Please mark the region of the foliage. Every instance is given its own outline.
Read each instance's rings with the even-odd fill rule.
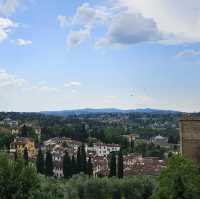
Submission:
[[[141,154],[146,157],[150,156],[153,157],[158,157],[162,159],[164,158],[164,153],[165,155],[166,149],[162,147],[161,147],[158,145],[156,145],[152,143],[148,144],[149,143],[140,142],[142,143],[135,144],[134,149],[133,147],[132,152],[136,153]]]
[[[91,157],[89,157],[87,164],[87,174],[90,176],[94,175],[93,174],[93,165],[91,159]]]
[[[3,154],[0,154],[0,195],[1,199],[28,199],[30,196],[32,192],[36,191],[39,186],[39,180],[37,176],[35,168],[30,164],[26,166],[25,165],[24,161],[21,159],[17,159],[16,161],[12,160],[9,159],[7,155]]]
[[[118,167],[117,171],[118,169],[118,173],[117,173],[119,178],[123,178],[123,172],[124,168],[123,163],[123,155],[121,150],[120,149],[118,156],[118,162],[117,160],[118,163],[117,165]]]
[[[34,140],[37,144],[38,141],[38,137],[37,134],[36,134],[34,129],[31,127],[24,125],[21,129],[21,131],[20,136],[23,137],[28,137],[34,139]]]
[[[28,150],[26,146],[24,149],[24,152],[23,157],[26,164],[28,164],[29,159]]]
[[[0,149],[9,149],[10,147],[11,142],[14,140],[14,135],[7,133],[0,133]]]
[[[157,183],[157,188],[154,194],[154,199],[198,199],[200,194],[200,176],[199,169],[195,163],[190,160],[179,155],[176,155],[171,157],[168,162],[167,168],[163,170],[158,179]]]
[[[110,169],[109,177],[117,176],[116,175],[116,154],[113,152],[111,152],[110,165],[109,163]]]
[[[52,155],[50,151],[47,151],[46,154],[45,168],[45,172],[46,176],[53,176],[53,164]]]
[[[69,156],[67,151],[66,150],[63,160],[63,170],[64,178],[70,178],[72,175],[72,165],[71,158]]]
[[[41,148],[38,150],[37,160],[36,161],[37,172],[41,174],[44,174],[45,169],[44,166],[44,156],[42,151]]]

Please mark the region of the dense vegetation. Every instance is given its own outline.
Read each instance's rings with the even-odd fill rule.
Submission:
[[[175,156],[171,157],[168,163],[167,168],[162,171],[159,177],[155,178],[146,176],[137,176],[122,178],[94,178],[80,174],[74,176],[70,179],[57,180],[51,177],[46,177],[37,174],[34,164],[31,163],[27,164],[19,158],[16,160],[11,160],[6,154],[0,154],[0,193],[1,199],[80,199],[136,199],[198,199],[200,192],[200,175],[199,168],[191,161],[181,156]]]

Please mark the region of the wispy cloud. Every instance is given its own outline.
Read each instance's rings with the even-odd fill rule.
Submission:
[[[25,40],[20,38],[16,40],[15,43],[20,46],[25,46],[33,44],[32,43],[32,41],[30,40]]]
[[[81,82],[75,81],[69,81],[71,82],[67,82],[63,85],[66,87],[77,87],[81,86]]]
[[[190,50],[186,50],[180,51],[176,53],[176,57],[193,57],[200,56],[200,51],[198,50],[188,49]]]
[[[78,31],[71,31],[68,36],[67,41],[67,45],[70,49],[71,48],[75,47],[79,45],[90,37],[90,30],[88,29],[82,29]]]
[[[0,43],[7,39],[8,35],[11,31],[13,28],[17,27],[17,24],[11,20],[7,18],[4,18],[0,17]]]
[[[23,1],[24,0],[4,0],[0,2],[0,13],[5,14],[3,15],[8,15],[14,13],[19,6],[20,6]]]

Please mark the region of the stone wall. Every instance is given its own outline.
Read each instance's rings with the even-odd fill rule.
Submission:
[[[181,153],[186,156],[189,157],[198,162],[200,162],[200,118],[195,118],[188,116],[184,116],[180,121],[180,137],[181,149]]]

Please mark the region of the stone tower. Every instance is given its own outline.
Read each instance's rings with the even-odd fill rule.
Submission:
[[[184,155],[198,162],[200,162],[200,117],[193,117],[189,115],[186,115],[182,117],[180,121],[180,135],[181,153]]]

